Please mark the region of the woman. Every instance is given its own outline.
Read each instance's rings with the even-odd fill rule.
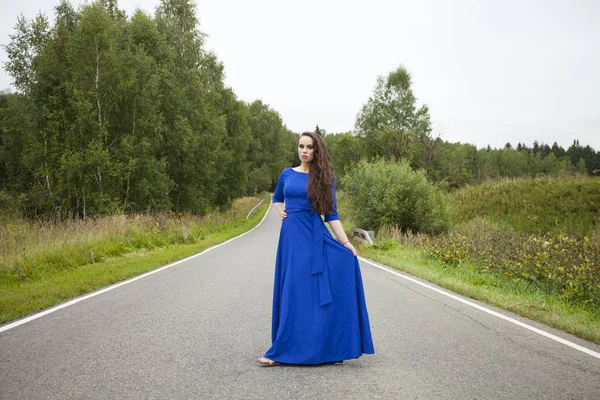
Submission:
[[[282,222],[276,260],[272,320],[272,347],[257,361],[266,366],[281,364],[312,364],[333,363],[374,353],[361,276],[356,250],[346,236],[336,210],[335,183],[331,162],[323,140],[316,133],[304,132],[299,139],[297,151],[302,164],[295,168],[286,168],[281,172],[273,198],[274,207],[281,216]],[[339,242],[332,237],[322,220],[320,214],[324,215]]]

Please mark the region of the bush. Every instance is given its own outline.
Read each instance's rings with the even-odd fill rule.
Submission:
[[[431,233],[447,231],[448,227],[447,199],[445,194],[438,188],[428,181],[423,170],[413,171],[407,162],[398,163],[382,160],[374,162],[362,161],[348,172],[342,180],[343,187],[351,205],[353,219],[362,229],[377,230],[385,224],[399,227],[403,230],[409,229],[415,232],[424,232]]]
[[[549,234],[539,235],[518,233],[482,218],[476,218],[456,227],[452,232],[431,238],[427,250],[430,255],[449,264],[458,264],[465,261],[478,263],[483,271],[492,270],[513,278],[527,281],[546,291],[558,294],[571,301],[597,307],[600,312],[600,244],[594,238],[571,236],[564,234]]]

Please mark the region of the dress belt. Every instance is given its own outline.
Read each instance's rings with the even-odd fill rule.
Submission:
[[[312,239],[311,266],[311,275],[316,275],[318,279],[319,293],[319,300],[320,306],[324,306],[332,301],[332,297],[331,293],[329,275],[327,264],[324,259],[324,243],[325,239],[323,233],[324,225],[320,215],[316,212],[312,210],[302,209],[297,209],[295,210],[286,210],[287,213],[300,212],[309,212],[312,216],[312,226],[313,224]]]

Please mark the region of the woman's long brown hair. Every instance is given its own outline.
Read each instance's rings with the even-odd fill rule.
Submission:
[[[319,135],[313,132],[305,132],[300,136],[308,136],[312,138],[314,150],[314,157],[311,163],[310,168],[309,182],[307,187],[308,197],[311,201],[314,209],[320,214],[329,214],[333,209],[334,204],[333,189],[334,172],[327,149],[323,140]]]

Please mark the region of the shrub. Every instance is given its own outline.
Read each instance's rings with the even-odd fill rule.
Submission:
[[[415,232],[423,232],[432,233],[446,231],[448,227],[448,219],[446,195],[438,188],[428,181],[423,170],[413,171],[407,162],[398,163],[384,160],[373,162],[361,161],[344,176],[342,183],[351,205],[352,218],[362,229],[378,230],[384,224],[400,227],[403,230],[409,229]]]
[[[546,291],[559,294],[568,300],[600,308],[600,245],[594,238],[571,236],[564,234],[539,235],[518,233],[489,222],[482,218],[476,218],[458,226],[449,233],[431,238],[427,248],[430,255],[447,263],[456,264],[466,261],[474,262],[480,265],[482,269],[500,272],[504,275],[530,282]]]

